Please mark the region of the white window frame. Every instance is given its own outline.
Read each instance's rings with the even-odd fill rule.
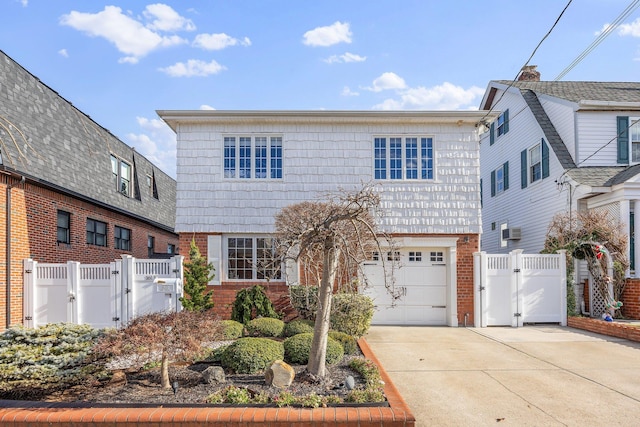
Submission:
[[[284,173],[283,163],[284,159],[283,136],[281,135],[258,134],[254,135],[231,134],[229,135],[223,135],[222,154],[223,161],[222,168],[222,175],[224,179],[235,179],[244,181],[249,180],[282,180]],[[263,138],[266,145],[266,156],[259,156],[266,162],[266,166],[258,168],[257,161],[258,161],[257,152],[259,144],[262,148]],[[279,156],[273,156],[274,149],[279,149]],[[228,149],[233,149],[233,157],[229,156]],[[249,151],[248,156],[242,154],[246,153],[247,146]],[[249,163],[248,168],[245,162]]]
[[[378,135],[373,138],[372,145],[373,151],[372,155],[373,161],[373,178],[377,181],[432,181],[436,178],[435,147],[435,138],[431,135]],[[415,158],[408,155],[408,143],[413,141],[414,139],[416,143],[416,154]],[[400,148],[395,147],[392,151],[391,143],[398,143],[398,139],[400,143]],[[392,167],[392,162],[400,161],[400,168]],[[378,145],[384,140],[384,149]],[[415,177],[408,177],[413,172],[415,172]],[[399,150],[400,154],[399,157],[394,156]],[[423,138],[427,145],[423,148]],[[408,167],[411,163],[414,167]]]
[[[112,181],[115,186],[115,190],[127,197],[131,197],[132,191],[131,189],[132,185],[133,168],[131,164],[112,154],[111,155]],[[125,177],[125,172],[128,171],[128,177]]]
[[[504,113],[500,114],[497,120],[496,132],[496,136],[500,136],[505,134],[505,113],[503,112]]]
[[[279,272],[279,276],[271,277],[266,277],[265,271],[261,271],[258,261],[258,240],[264,239],[271,240],[274,236],[264,235],[224,235],[222,241],[223,259],[224,273],[226,280],[237,282],[260,282],[264,283],[271,282],[280,282],[285,281],[285,270],[282,264],[278,265]],[[233,270],[230,268],[229,239],[252,239],[251,252],[251,259],[249,262],[251,266],[251,278],[239,278],[232,273]]]
[[[629,139],[629,158],[632,164],[636,164],[640,163],[640,117],[629,117],[629,133],[628,131]],[[634,155],[634,142],[637,147],[637,151],[636,155]]]
[[[542,143],[538,143],[527,150],[528,173],[527,174],[530,184],[542,180]],[[532,155],[537,152],[538,157],[538,161],[534,161],[534,155]],[[538,166],[538,177],[535,176],[536,166]]]
[[[495,185],[494,192],[496,196],[501,193],[505,191],[504,184],[505,171],[504,170],[504,164],[495,170]]]

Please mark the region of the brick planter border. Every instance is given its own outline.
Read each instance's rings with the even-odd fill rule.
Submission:
[[[633,341],[640,342],[640,327],[632,326],[622,322],[608,322],[598,319],[583,317],[569,317],[567,322],[569,327],[571,327],[610,336],[627,339]]]
[[[66,403],[0,400],[0,425],[4,427],[20,427],[49,425],[53,424],[80,427],[98,426],[139,427],[157,427],[161,426],[182,427],[203,425],[246,426],[250,425],[276,427],[305,425],[328,426],[357,426],[361,427],[384,426],[404,426],[411,427],[415,425],[415,419],[408,406],[364,339],[360,339],[358,343],[365,357],[372,360],[379,367],[382,379],[385,383],[385,394],[389,403],[389,407],[349,407],[311,408],[207,407],[122,407],[91,407],[91,403],[75,402]]]

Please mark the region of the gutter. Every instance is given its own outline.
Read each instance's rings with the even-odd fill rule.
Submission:
[[[22,175],[17,175],[21,179],[12,184],[8,184],[6,190],[6,252],[5,256],[6,262],[6,329],[11,328],[11,275],[12,271],[11,266],[11,215],[12,217],[11,208],[12,208],[11,201],[11,192],[12,188],[25,182],[25,177]],[[8,175],[12,177],[16,175]]]

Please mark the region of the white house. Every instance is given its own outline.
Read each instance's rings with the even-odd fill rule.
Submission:
[[[492,253],[506,253],[517,248],[535,254],[542,249],[550,221],[556,213],[580,210],[606,210],[625,225],[630,234],[629,254],[631,261],[630,276],[636,276],[636,266],[640,265],[640,242],[634,239],[633,230],[640,226],[640,201],[640,94],[640,82],[589,82],[539,81],[539,73],[530,68],[525,70],[517,81],[490,81],[481,103],[481,109],[501,111],[500,116],[481,137],[481,168],[483,195],[483,221],[482,250]]]
[[[324,193],[340,189],[356,189],[369,181],[380,185],[385,216],[380,225],[394,236],[401,246],[400,257],[403,265],[396,283],[404,288],[405,297],[393,310],[380,287],[373,288],[378,310],[373,322],[392,324],[432,324],[456,326],[464,321],[473,324],[473,252],[478,251],[481,228],[480,203],[479,121],[497,117],[480,111],[228,111],[210,110],[206,111],[158,111],[159,116],[177,133],[177,203],[176,230],[179,234],[183,253],[193,237],[215,266],[217,273],[212,284],[217,307],[224,310],[239,289],[258,283],[264,284],[272,297],[287,293],[286,285],[297,282],[298,273],[288,269],[289,278],[283,274],[268,282],[261,278],[268,275],[256,268],[273,231],[274,215],[287,205],[320,197]]]

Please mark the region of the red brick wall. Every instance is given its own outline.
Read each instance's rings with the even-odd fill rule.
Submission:
[[[622,307],[622,313],[624,317],[631,319],[640,319],[640,279],[627,279],[622,297],[623,306]]]
[[[45,188],[26,183],[16,185],[11,192],[11,325],[23,324],[22,302],[23,286],[22,263],[25,258],[31,258],[38,262],[57,263],[64,263],[68,261],[78,261],[82,263],[107,263],[120,258],[122,254],[128,254],[138,258],[147,258],[147,235],[155,236],[155,252],[166,253],[168,244],[178,245],[178,236],[145,223]],[[6,212],[7,176],[1,175],[0,180],[0,330],[6,326]],[[86,218],[98,220],[107,223],[107,247],[102,247],[86,244]],[[71,213],[71,241],[70,245],[57,243],[57,210],[63,210]],[[114,226],[120,226],[131,230],[132,251],[114,250]]]
[[[584,317],[568,317],[568,326],[601,334],[627,339],[634,341],[640,342],[640,328],[623,323],[617,322],[607,322],[603,320]]]

